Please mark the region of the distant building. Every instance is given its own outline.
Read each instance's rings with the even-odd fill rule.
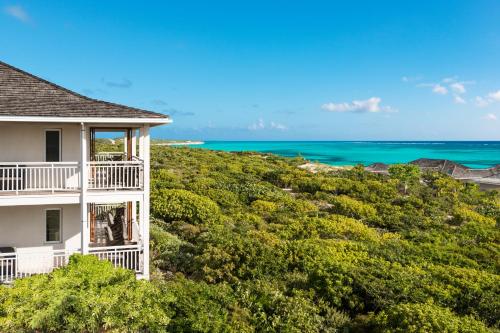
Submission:
[[[490,168],[478,169],[470,168],[461,164],[449,160],[441,159],[430,159],[422,158],[411,162],[409,164],[417,165],[421,170],[428,171],[434,171],[446,174],[456,179],[468,182],[473,182],[478,184],[484,189],[500,188],[500,164]],[[375,173],[388,174],[389,165],[382,163],[375,163],[364,168],[368,171]]]

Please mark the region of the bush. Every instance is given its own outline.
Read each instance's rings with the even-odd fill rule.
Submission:
[[[375,217],[377,212],[375,208],[369,204],[367,204],[357,200],[344,195],[339,196],[332,196],[329,200],[329,202],[332,206],[331,211],[338,214],[358,219],[367,219]]]
[[[153,214],[167,222],[178,221],[184,221],[193,224],[213,223],[219,221],[221,214],[218,205],[208,198],[185,190],[165,189],[154,193],[152,196],[152,202],[151,206]]]
[[[172,293],[175,297],[176,301],[172,304],[175,314],[169,324],[168,331],[173,332],[236,332],[252,332],[254,331],[248,322],[249,315],[246,309],[241,309],[237,303],[235,296],[231,288],[227,284],[211,285],[201,282],[197,282],[188,280],[180,277],[174,280],[161,283],[162,289],[167,293]]]
[[[420,168],[418,166],[410,164],[396,164],[389,167],[389,173],[392,178],[399,180],[403,188],[405,194],[407,194],[407,189],[408,191],[409,186],[416,184],[420,180],[421,172]]]
[[[496,221],[492,218],[486,217],[474,211],[462,206],[455,209],[453,213],[453,218],[452,222],[455,224],[460,225],[467,223],[475,223],[482,224],[486,226],[496,226]]]
[[[403,303],[394,306],[378,314],[374,319],[376,332],[385,333],[487,333],[491,331],[482,322],[477,320],[470,316],[461,317],[456,315],[448,309],[437,306],[430,303],[421,304]]]
[[[182,260],[180,250],[184,242],[175,235],[165,231],[156,224],[152,224],[150,230],[150,258],[152,266],[165,270],[176,271]]]
[[[90,332],[105,331],[114,332],[137,331],[163,332],[170,321],[171,313],[169,306],[173,299],[168,293],[164,294],[151,284],[145,281],[137,281],[134,272],[122,269],[115,269],[110,262],[100,261],[95,257],[76,254],[70,257],[69,266],[55,270],[52,274],[34,276],[14,281],[12,288],[5,288],[0,313],[0,332],[11,332],[39,331],[48,332]]]
[[[252,202],[251,206],[254,211],[263,215],[268,215],[272,213],[278,209],[278,205],[272,202],[261,200],[256,200]]]

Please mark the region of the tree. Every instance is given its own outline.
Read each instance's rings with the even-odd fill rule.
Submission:
[[[389,173],[391,177],[399,180],[403,184],[404,190],[404,194],[406,195],[409,186],[415,184],[420,180],[421,172],[419,167],[415,165],[409,164],[396,164],[389,167]]]

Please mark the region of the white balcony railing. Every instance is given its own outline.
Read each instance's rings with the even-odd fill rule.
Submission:
[[[38,192],[47,192],[52,193],[66,191],[68,192],[80,190],[80,167],[78,162],[0,162],[0,193],[15,194],[26,194]],[[144,166],[144,162],[139,159],[135,158],[131,161],[93,161],[87,163],[88,185],[88,190],[140,190],[143,188]]]
[[[126,153],[122,152],[99,152],[95,154],[95,161],[101,162],[104,161],[125,161],[127,156]]]
[[[45,251],[35,252],[37,251],[19,253],[15,252],[11,253],[0,253],[0,283],[9,283],[17,278],[21,278],[36,274],[50,273],[53,269],[65,266],[68,262],[69,258],[69,254],[64,250],[53,250],[49,252]]]
[[[76,251],[58,250],[54,250],[49,252],[26,252],[0,253],[0,283],[9,283],[18,278],[21,278],[36,274],[42,274],[49,273],[54,269],[67,265],[69,258]],[[89,254],[96,256],[98,259],[110,261],[115,267],[119,267],[131,270],[137,273],[143,272],[143,252],[141,247],[136,245],[131,246],[95,247],[89,249]]]
[[[137,273],[143,272],[143,255],[142,249],[138,246],[133,245],[131,246],[125,246],[103,247],[93,247],[89,249],[89,253],[97,257],[98,259],[110,261],[115,267],[120,267],[131,270]]]
[[[88,167],[89,177],[88,175],[89,183],[88,188],[91,190],[115,190],[124,189],[139,190],[143,188],[143,175],[144,165],[142,160],[134,160],[132,161],[93,161],[87,163]]]
[[[74,191],[80,189],[79,172],[79,167],[78,162],[0,162],[0,192],[29,192],[48,191],[52,192],[61,191]]]

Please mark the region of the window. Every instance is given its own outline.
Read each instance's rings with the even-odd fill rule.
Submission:
[[[61,131],[57,129],[55,130],[46,130],[45,133],[46,157],[46,162],[59,162],[61,159]]]
[[[56,243],[61,242],[61,209],[48,209],[45,211],[46,227],[46,243]]]

